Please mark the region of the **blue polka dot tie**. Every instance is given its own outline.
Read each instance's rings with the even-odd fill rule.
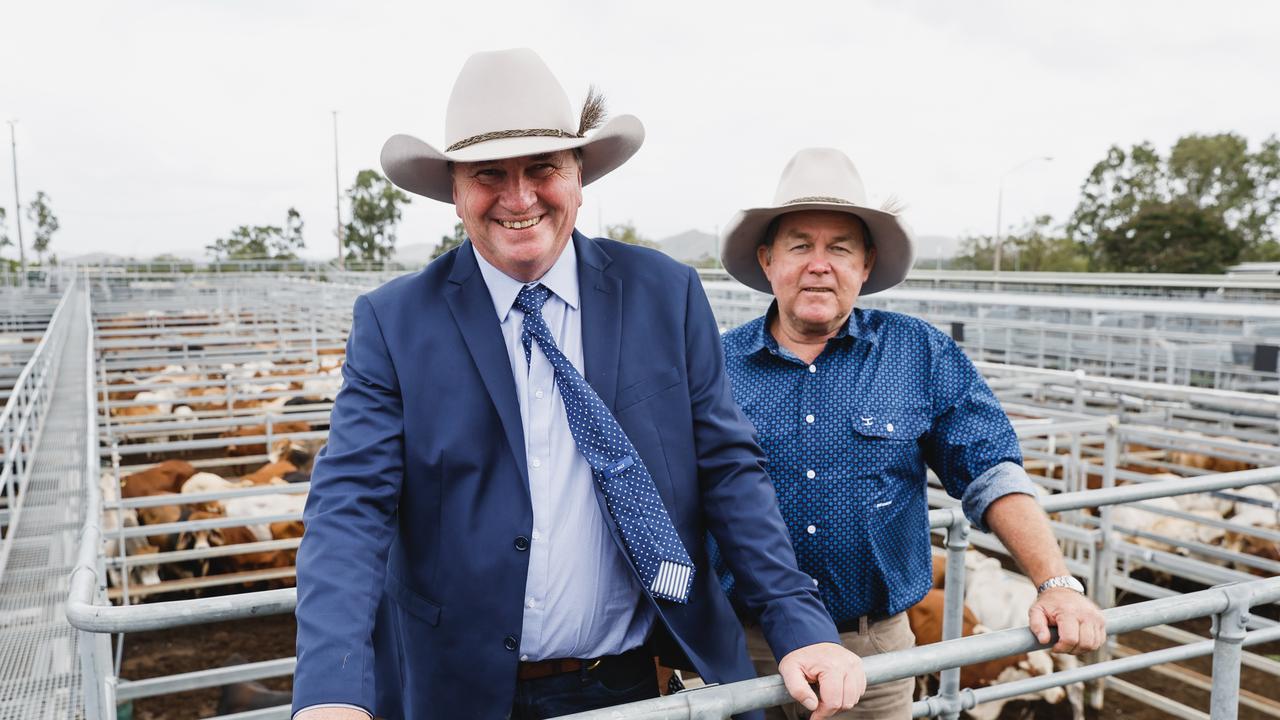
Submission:
[[[562,396],[572,436],[578,449],[588,462],[630,556],[645,586],[654,597],[682,603],[686,603],[692,584],[694,567],[659,496],[654,482],[644,463],[616,419],[577,370],[556,345],[540,312],[551,292],[544,285],[524,286],[514,303],[524,314],[521,338],[527,362],[531,361],[531,341],[536,340],[553,367],[555,379]]]

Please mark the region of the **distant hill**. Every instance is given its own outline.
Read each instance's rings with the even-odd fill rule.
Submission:
[[[87,265],[121,263],[135,261],[135,257],[102,252],[96,252],[79,255],[59,258],[59,262],[63,264],[76,264]]]
[[[681,233],[658,241],[660,249],[668,255],[682,262],[692,262],[705,257],[718,257],[718,239],[715,235],[695,229],[691,229]]]
[[[438,244],[415,243],[396,247],[393,257],[393,261],[406,265],[425,265],[430,261],[432,253]]]

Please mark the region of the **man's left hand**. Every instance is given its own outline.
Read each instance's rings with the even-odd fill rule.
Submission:
[[[782,658],[778,665],[779,673],[792,697],[810,711],[812,720],[823,720],[838,712],[852,708],[866,689],[866,679],[860,658],[842,646],[834,643],[818,643],[793,650]],[[810,683],[818,684],[819,694],[815,696]]]
[[[1099,608],[1085,596],[1073,590],[1064,588],[1051,588],[1040,594],[1029,612],[1029,627],[1039,642],[1046,643],[1051,639],[1050,626],[1058,629],[1058,642],[1053,646],[1052,651],[1080,655],[1098,649],[1106,640],[1105,620]]]

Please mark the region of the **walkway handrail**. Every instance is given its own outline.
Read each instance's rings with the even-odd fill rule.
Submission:
[[[5,509],[5,536],[0,542],[0,578],[4,575],[12,549],[31,467],[30,459],[43,426],[44,409],[49,400],[50,376],[52,369],[56,367],[61,355],[61,341],[66,335],[65,321],[69,299],[75,291],[77,285],[73,281],[63,293],[36,348],[21,371],[0,414],[0,439],[3,443],[3,457],[0,466],[0,490],[7,498]]]
[[[565,716],[559,720],[678,720],[702,718],[727,718],[732,714],[789,703],[791,699],[779,674],[725,685],[717,685],[646,701]],[[868,684],[877,684],[1051,647],[1057,636],[1047,644],[1040,644],[1026,626],[962,638],[891,653],[862,658]],[[1122,606],[1103,611],[1108,634],[1114,636],[1156,625],[1180,622],[1208,615],[1216,615],[1280,600],[1280,577],[1209,589],[1180,596]]]
[[[89,506],[76,565],[73,571],[67,603],[67,616],[72,625],[82,630],[103,633],[132,632],[290,612],[296,607],[296,588],[262,591],[237,595],[162,602],[136,606],[94,605],[92,600],[95,583],[106,581],[98,576],[96,558],[101,540],[101,497],[96,483],[97,469],[95,464],[87,492]],[[1280,466],[1191,478],[1173,479],[1120,487],[1060,494],[1042,499],[1046,511],[1055,512],[1191,493],[1236,488],[1259,483],[1280,481]],[[953,510],[932,510],[930,515],[932,527],[944,527],[950,524]]]

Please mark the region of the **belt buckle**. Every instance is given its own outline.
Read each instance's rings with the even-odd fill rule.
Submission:
[[[586,665],[585,669],[588,671],[592,671],[598,667],[601,663],[602,659],[598,658]]]

